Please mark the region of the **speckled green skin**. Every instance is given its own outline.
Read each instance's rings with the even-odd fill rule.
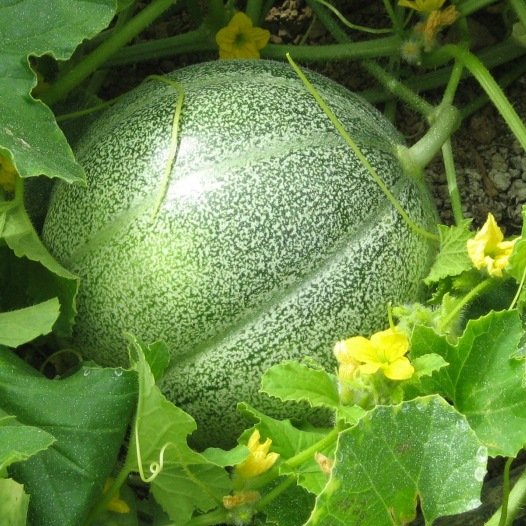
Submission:
[[[157,80],[148,80],[96,121],[77,145],[76,156],[87,172],[88,188],[59,184],[54,191],[44,231],[44,240],[58,260],[82,277],[74,339],[87,355],[106,365],[128,363],[123,331],[131,332],[147,343],[162,338],[172,350],[172,361],[161,387],[168,397],[192,414],[198,422],[197,444],[229,445],[243,426],[234,408],[242,399],[280,417],[280,406],[257,394],[262,372],[274,363],[311,356],[331,369],[333,344],[339,339],[385,327],[387,303],[414,300],[435,248],[411,230],[392,207],[288,65],[264,61],[223,61],[181,69],[171,76],[183,84],[185,95],[180,146],[167,193],[157,217],[152,221],[152,206],[159,191],[176,100],[174,89]],[[402,137],[372,107],[340,86],[315,74],[308,75],[415,222],[431,230],[437,219],[429,195],[404,174],[393,152]]]

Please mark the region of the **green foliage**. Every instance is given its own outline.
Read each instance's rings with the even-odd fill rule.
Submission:
[[[139,375],[139,399],[129,448],[130,452],[126,466],[129,471],[139,471],[144,479],[151,481],[151,491],[175,525],[183,525],[189,520],[195,510],[206,512],[221,504],[222,497],[231,491],[231,482],[222,465],[225,460],[225,454],[221,454],[217,451],[202,455],[191,449],[187,443],[187,437],[197,428],[193,418],[166,399],[155,383],[155,378],[145,356],[154,357],[154,365],[159,363],[150,349],[145,352],[145,347],[131,336],[132,365]],[[244,452],[239,456],[237,451],[232,460],[243,458]]]
[[[60,305],[57,299],[53,298],[40,304],[10,312],[4,313],[0,313],[0,345],[4,345],[10,347],[16,347],[32,340],[38,336],[50,333],[53,326],[59,315],[59,309]]]
[[[390,526],[394,524],[405,524],[415,518],[418,496],[426,522],[431,525],[436,518],[473,509],[480,504],[479,495],[486,469],[486,453],[474,433],[470,430],[465,418],[438,396],[431,396],[388,407],[379,406],[361,419],[358,424],[340,435],[332,474],[328,483],[317,498],[316,506],[306,526],[326,526],[336,524],[353,524],[357,517],[363,526]]]
[[[412,355],[417,357],[430,352],[440,354],[449,365],[434,373],[431,378],[421,378],[426,391],[439,392],[454,404],[457,410],[464,414],[479,438],[487,446],[491,456],[501,455],[514,457],[526,442],[526,429],[524,425],[526,418],[526,400],[524,386],[524,362],[514,357],[523,334],[522,325],[517,311],[491,312],[479,319],[468,322],[466,329],[455,345],[450,344],[445,336],[440,336],[427,327],[416,327],[412,340]]]
[[[448,277],[457,276],[463,272],[471,269],[472,265],[467,252],[466,241],[474,235],[469,228],[472,220],[464,220],[460,225],[450,226],[438,225],[438,229],[440,240],[440,251],[428,275],[424,281],[427,285],[435,284]]]
[[[61,266],[49,253],[38,236],[24,207],[21,195],[17,199],[10,201],[0,201],[0,259],[2,263],[2,279],[0,279],[0,309],[5,310],[17,309],[56,298],[60,300],[60,313],[54,326],[57,334],[69,335],[76,311],[75,300],[79,282],[76,277]],[[28,331],[28,337],[42,333],[45,326],[33,326],[33,320],[25,319],[24,331]],[[4,333],[3,337],[20,343],[21,335],[11,327],[9,333]],[[50,320],[54,303],[48,303],[42,309],[49,309],[46,320]],[[43,310],[36,311],[43,315]]]
[[[38,431],[40,438],[39,448],[44,450],[24,461],[11,466],[10,473],[16,481],[24,484],[25,490],[30,496],[29,515],[31,523],[46,525],[56,524],[78,526],[102,493],[104,482],[112,470],[127,427],[136,398],[136,374],[118,369],[106,369],[85,366],[73,375],[61,380],[50,380],[42,377],[7,349],[0,349],[0,408],[6,413],[15,416],[18,422],[24,426],[18,433],[27,433],[24,441],[18,443],[20,447],[31,448],[28,452],[36,452],[35,435]]]
[[[44,174],[70,181],[78,181],[84,178],[83,170],[76,162],[69,146],[54,119],[50,109],[29,95],[36,83],[36,76],[27,63],[29,55],[39,56],[50,54],[60,60],[67,60],[80,42],[97,34],[109,24],[115,12],[114,0],[56,0],[43,16],[41,3],[37,0],[22,0],[15,2],[3,2],[0,6],[0,52],[2,67],[0,78],[0,112],[3,124],[0,128],[0,153],[6,149],[14,158],[15,165],[22,178]]]
[[[268,369],[262,379],[262,391],[283,401],[306,401],[313,407],[323,407],[336,408],[339,404],[339,398],[335,376],[327,374],[324,370],[316,370],[296,362],[284,362]]]

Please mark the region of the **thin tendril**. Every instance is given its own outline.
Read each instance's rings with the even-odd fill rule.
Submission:
[[[185,93],[181,85],[176,81],[157,75],[151,75],[146,79],[154,79],[169,85],[177,91],[177,98],[168,150],[168,157],[165,166],[158,195],[153,209],[151,219],[155,220],[166,195],[170,180],[171,173],[175,162],[179,143],[179,135],[180,123]]]

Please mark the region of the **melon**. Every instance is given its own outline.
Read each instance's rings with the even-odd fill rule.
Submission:
[[[165,191],[160,194],[178,93],[173,87],[155,79],[146,80],[90,125],[75,146],[76,157],[87,173],[87,187],[59,182],[54,189],[42,235],[53,256],[81,278],[73,343],[88,357],[105,366],[127,365],[126,331],[145,342],[164,341],[171,351],[171,362],[159,386],[168,398],[191,414],[198,423],[194,444],[224,446],[232,444],[244,424],[235,407],[242,400],[276,417],[305,417],[305,407],[287,407],[258,393],[262,373],[271,366],[286,360],[313,359],[331,371],[334,366],[332,350],[336,340],[358,334],[366,335],[387,325],[387,305],[416,300],[437,247],[407,226],[288,64],[263,61],[219,61],[189,66],[167,76],[181,84],[185,94],[177,153]],[[311,71],[308,77],[413,221],[421,227],[432,230],[438,221],[433,201],[421,180],[403,168],[396,153],[404,139],[376,109],[343,87]]]

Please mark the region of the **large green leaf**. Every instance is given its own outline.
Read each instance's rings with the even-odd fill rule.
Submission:
[[[231,480],[224,468],[211,462],[207,457],[192,450],[187,443],[187,438],[197,427],[192,417],[166,399],[155,383],[155,378],[146,357],[154,358],[154,354],[130,336],[135,356],[132,359],[134,368],[139,373],[139,398],[127,465],[130,471],[142,471],[145,477],[151,478],[151,492],[176,526],[185,524],[195,511],[206,512],[222,504],[222,497],[229,494],[232,488]],[[225,457],[216,451],[211,457]],[[163,359],[156,358],[154,364],[163,363]],[[157,349],[162,352],[163,347],[155,344]]]
[[[39,336],[51,332],[53,325],[58,318],[60,305],[57,299],[54,298],[30,307],[20,309],[10,312],[0,313],[0,345],[4,345],[10,347],[16,347],[22,344],[30,341]]]
[[[13,463],[23,461],[29,458],[37,453],[46,449],[55,441],[54,437],[45,431],[37,427],[23,425],[18,422],[14,416],[9,415],[0,408],[0,478],[6,473],[6,468]]]
[[[476,320],[469,321],[465,330],[456,345],[451,345],[444,336],[437,335],[432,329],[420,326],[415,328],[411,343],[411,356],[416,357],[432,352],[440,354],[449,365],[434,373],[431,378],[422,378],[421,382],[427,392],[439,392],[451,401],[460,412],[464,414],[482,442],[487,446],[491,455],[515,456],[526,442],[526,391],[523,385],[524,371],[524,363],[514,357],[523,334],[520,317],[516,311],[491,312],[491,313]]]
[[[41,0],[9,0],[0,3],[0,152],[9,151],[18,171],[22,177],[36,176],[42,174],[70,181],[83,180],[83,170],[75,161],[72,153],[50,110],[42,103],[31,97],[30,92],[36,84],[36,78],[29,66],[28,56],[50,54],[60,60],[68,59],[80,42],[96,35],[109,24],[114,15],[116,7],[115,0],[53,0],[52,5],[43,6]]]
[[[473,237],[473,233],[468,229],[472,220],[465,220],[459,225],[449,227],[442,225],[438,225],[438,230],[440,238],[440,251],[428,275],[424,280],[427,285],[439,282],[440,280],[450,276],[456,276],[473,267],[467,251],[467,240]]]
[[[11,479],[0,479],[0,515],[3,526],[27,526],[27,513],[29,502],[29,497],[24,491],[23,486]]]
[[[261,391],[284,401],[305,401],[313,407],[326,407],[335,408],[340,404],[336,378],[322,370],[313,369],[303,364],[289,360],[271,367],[263,374]]]
[[[136,401],[137,378],[135,373],[116,369],[104,369],[96,367],[82,367],[77,373],[62,380],[48,380],[32,370],[11,351],[0,348],[0,407],[9,414],[15,415],[18,421],[24,425],[38,427],[50,433],[57,440],[52,446],[23,462],[11,466],[10,472],[15,480],[24,484],[26,492],[30,494],[29,519],[30,524],[46,525],[78,526],[101,494],[105,480],[112,470]]]
[[[317,499],[316,505],[307,526],[359,525],[364,526],[391,526],[395,524],[406,524],[415,518],[418,496],[426,524],[432,524],[437,517],[460,513],[477,507],[483,480],[486,471],[487,451],[470,428],[465,418],[439,396],[434,395],[391,406],[379,406],[362,418],[356,426],[342,433],[339,438],[335,462],[329,482]]]
[[[54,327],[57,332],[64,335],[69,335],[76,312],[75,299],[78,287],[78,279],[60,265],[49,253],[43,244],[33,226],[22,203],[17,201],[0,202],[0,241],[4,241],[9,249],[0,246],[0,257],[3,266],[2,271],[6,279],[0,280],[0,309],[7,310],[23,307],[48,300],[55,297],[59,299],[61,307],[59,317]]]

